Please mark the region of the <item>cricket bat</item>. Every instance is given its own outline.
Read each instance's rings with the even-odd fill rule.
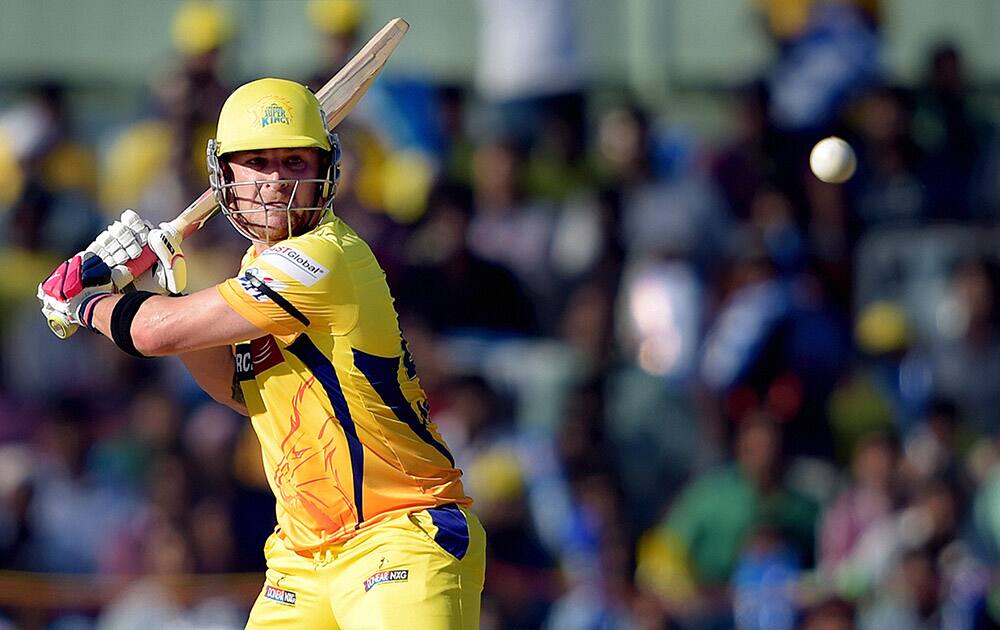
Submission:
[[[335,76],[317,91],[316,96],[326,114],[328,127],[332,129],[346,117],[370,87],[410,27],[404,19],[398,17],[391,20],[369,40],[361,50],[337,72]],[[208,189],[174,219],[166,223],[162,228],[171,230],[185,240],[200,229],[220,211],[212,190]],[[140,256],[125,263],[136,279],[155,264],[158,258],[146,245]],[[48,324],[53,333],[63,340],[76,332],[77,325],[70,323],[56,313],[48,317]]]

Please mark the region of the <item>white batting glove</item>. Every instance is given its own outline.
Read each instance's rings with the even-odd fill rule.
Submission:
[[[113,223],[95,239],[87,249],[99,256],[112,270],[112,283],[119,292],[132,283],[137,289],[163,293],[181,293],[186,286],[186,262],[180,244],[180,237],[171,230],[167,223],[155,228],[131,209],[126,209],[118,220]],[[155,256],[156,261],[148,271],[137,267],[139,259],[147,247]]]
[[[87,249],[100,257],[112,270],[112,281],[116,290],[120,291],[135,280],[131,271],[126,265],[127,262],[140,256],[143,248],[146,244],[149,232],[153,227],[150,223],[143,220],[132,209],[126,209],[122,214],[120,219],[114,222],[96,237]]]

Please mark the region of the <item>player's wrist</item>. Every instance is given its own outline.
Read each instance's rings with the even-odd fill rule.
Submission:
[[[103,300],[111,297],[115,294],[109,291],[98,291],[84,297],[80,302],[76,310],[76,318],[81,325],[90,330],[96,330],[93,323],[94,316],[97,304]]]

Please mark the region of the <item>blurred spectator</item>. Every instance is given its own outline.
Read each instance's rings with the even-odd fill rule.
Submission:
[[[988,451],[991,456],[991,460],[983,466],[982,477],[980,484],[971,503],[971,522],[973,529],[974,539],[985,560],[992,564],[996,563],[1000,557],[1000,467],[995,442]]]
[[[564,308],[559,332],[562,340],[574,351],[575,359],[579,361],[585,372],[595,375],[604,371],[615,358],[612,352],[613,302],[614,297],[611,290],[596,282],[591,284],[583,284],[571,292]]]
[[[773,119],[780,128],[791,131],[805,131],[819,128],[831,121],[845,102],[876,77],[880,69],[880,44],[871,15],[851,1],[812,2],[805,25],[781,50],[781,56],[771,75]]]
[[[467,469],[470,478],[483,480],[477,499],[477,511],[490,534],[490,544],[487,550],[487,589],[484,593],[484,606],[487,610],[495,608],[500,627],[539,628],[548,614],[552,602],[556,600],[562,589],[561,581],[551,554],[544,548],[531,521],[522,468],[515,453],[507,449],[496,449],[470,464]]]
[[[471,465],[480,457],[499,445],[509,443],[512,431],[512,423],[502,414],[497,395],[485,380],[479,375],[456,376],[447,386],[447,400],[435,409],[434,420],[458,462]],[[466,485],[475,485],[476,480],[470,478]],[[488,483],[487,479],[479,483]]]
[[[956,546],[959,522],[955,493],[947,484],[933,480],[915,491],[907,504],[890,518],[872,524],[858,542],[852,563],[845,575],[849,579],[840,586],[854,598],[874,594],[887,596],[876,604],[875,609],[881,608],[893,598],[893,586],[902,565],[911,560],[916,551],[933,565],[960,551]]]
[[[940,587],[938,574],[935,569],[933,556],[925,549],[914,549],[906,553],[893,573],[889,589],[871,606],[862,612],[859,622],[859,627],[865,629],[897,628],[928,629],[942,627],[941,611],[939,607]]]
[[[73,251],[83,248],[102,222],[96,211],[94,200],[96,192],[96,158],[89,149],[76,140],[70,121],[65,86],[55,82],[45,82],[33,87],[28,98],[16,107],[0,116],[0,135],[6,138],[21,173],[20,195],[12,197],[4,220],[6,225],[4,240],[7,246],[30,252],[41,250],[52,251]]]
[[[892,517],[898,504],[897,447],[890,436],[876,433],[869,436],[859,443],[854,454],[851,467],[852,480],[823,515],[820,527],[820,567],[825,575],[849,591],[857,588],[856,582],[863,576],[851,575],[851,571],[858,571],[857,562],[853,560],[857,554],[857,545],[868,529]]]
[[[176,216],[177,208],[186,205],[189,201],[176,171],[177,143],[183,139],[174,136],[175,129],[165,120],[149,119],[130,125],[116,134],[106,151],[101,164],[100,202],[107,213],[116,213],[122,208],[141,208],[144,218],[156,223],[169,220]]]
[[[32,561],[27,544],[31,533],[28,512],[32,500],[31,475],[34,466],[32,462],[33,454],[25,445],[8,444],[0,448],[0,506],[0,566],[16,570],[23,570],[29,568]]]
[[[777,157],[780,150],[779,137],[769,118],[770,97],[767,85],[761,81],[742,88],[737,95],[733,115],[735,127],[727,145],[721,148],[713,163],[713,174],[718,183],[735,218],[743,220],[749,216],[751,203],[758,190],[788,169],[779,168]]]
[[[505,266],[498,262],[488,260],[471,250],[467,244],[467,236],[472,216],[472,196],[470,191],[460,186],[440,185],[432,192],[425,217],[410,241],[406,269],[395,289],[401,313],[420,316],[433,330],[441,332],[475,329],[508,332],[533,332],[535,325],[534,309],[521,284]]]
[[[307,4],[307,15],[312,25],[322,36],[322,56],[321,67],[305,82],[313,91],[317,91],[344,66],[357,47],[360,26],[366,16],[366,4],[361,0],[310,0]]]
[[[994,437],[1000,429],[1000,340],[997,333],[996,286],[996,269],[984,260],[970,260],[958,263],[951,274],[949,302],[941,308],[942,316],[948,318],[944,323],[945,336],[931,348],[936,389],[955,400],[963,417],[977,430]]]
[[[733,577],[733,614],[736,628],[751,630],[790,630],[794,627],[797,608],[797,584],[801,575],[800,560],[784,541],[783,536],[775,525],[766,520],[757,526],[735,566]]]
[[[114,485],[130,491],[141,489],[156,459],[167,453],[172,452],[180,445],[180,425],[182,421],[182,411],[169,395],[153,387],[146,387],[136,392],[121,416],[107,432],[105,438],[95,446],[91,459],[93,469],[100,478]]]
[[[559,118],[572,138],[584,138],[584,69],[577,42],[576,7],[570,0],[485,0],[477,3],[480,21],[476,84],[480,95],[495,108],[493,114],[499,119],[492,123],[494,133],[510,134],[520,142],[531,143],[537,136],[544,121]]]
[[[983,125],[968,101],[964,62],[960,50],[952,44],[942,44],[933,50],[929,58],[925,83],[918,94],[914,125],[914,137],[928,155],[926,167],[930,215],[935,218],[954,221],[981,217],[977,211],[973,217],[972,195],[975,191],[974,180],[979,174],[984,132]]]
[[[582,106],[576,102],[563,100],[553,104],[542,114],[537,136],[526,166],[526,186],[534,196],[555,200],[562,200],[591,184],[593,174],[589,164],[585,159],[585,135],[583,131]]]
[[[178,9],[173,18],[172,31],[173,43],[178,54],[177,67],[155,83],[155,94],[159,108],[170,127],[174,142],[171,162],[187,198],[194,200],[205,188],[205,148],[208,139],[215,136],[215,126],[222,104],[231,91],[231,84],[223,78],[220,67],[223,47],[231,40],[234,30],[232,19],[223,6],[213,0],[186,0]]]
[[[764,522],[771,523],[762,533],[775,529],[802,566],[812,566],[813,536],[817,507],[812,501],[784,484],[780,434],[771,419],[759,415],[745,419],[740,426],[735,445],[736,463],[708,473],[694,480],[681,494],[657,529],[646,535],[645,551],[640,547],[638,579],[641,585],[655,593],[666,603],[685,616],[720,618],[726,615],[726,586],[737,564],[740,553],[758,524]],[[763,545],[768,539],[765,535],[759,542]]]
[[[781,274],[793,274],[801,271],[806,261],[806,243],[798,226],[791,201],[785,194],[774,188],[762,185],[752,197],[747,220],[752,242],[761,243]]]
[[[636,621],[632,608],[633,590],[631,578],[634,568],[626,534],[621,528],[616,516],[621,512],[620,494],[615,490],[613,481],[606,474],[593,473],[577,476],[573,485],[577,509],[575,526],[569,537],[566,554],[563,561],[569,583],[567,592],[555,603],[544,628],[559,629],[618,628],[622,629],[635,627]]]
[[[917,339],[909,318],[900,306],[892,302],[880,300],[864,307],[857,317],[854,333],[856,346],[864,353],[858,359],[858,363],[837,387],[830,398],[830,411],[838,455],[845,459],[853,450],[858,439],[873,431],[892,432],[906,439],[916,430],[931,395],[932,383],[930,362],[924,351],[917,346]]]
[[[186,601],[177,577],[193,571],[195,558],[193,546],[183,531],[167,523],[161,523],[150,532],[142,572],[144,577],[131,584],[103,611],[97,621],[96,627],[101,630],[162,629],[193,627],[236,629],[244,625],[244,616],[237,605],[220,597],[209,597],[200,602]]]
[[[737,421],[755,409],[762,408],[786,425],[789,443],[797,454],[828,456],[830,452],[829,424],[820,420],[825,417],[825,403],[833,385],[844,369],[846,338],[838,317],[832,311],[820,286],[809,273],[782,278],[767,252],[752,243],[732,264],[720,291],[722,301],[705,337],[699,372],[702,382],[717,396],[724,416]]]
[[[678,257],[690,261],[701,274],[708,275],[715,268],[720,252],[726,253],[730,245],[728,212],[723,203],[721,195],[710,178],[698,168],[678,163],[667,177],[661,175],[654,162],[655,144],[650,120],[646,112],[634,105],[609,110],[599,120],[598,139],[601,161],[600,165],[608,184],[617,187],[622,195],[620,221],[622,241],[630,258],[655,257]]]
[[[34,570],[71,573],[95,573],[115,539],[114,533],[120,531],[137,506],[133,496],[99,482],[87,468],[88,458],[93,441],[92,426],[88,421],[88,408],[85,402],[74,400],[62,402],[52,409],[51,416],[44,421],[40,435],[43,457],[37,464],[31,483],[31,498],[26,512],[31,533],[26,545],[29,550],[30,568]]]
[[[445,179],[466,185],[472,185],[472,160],[476,141],[469,135],[468,106],[468,96],[462,86],[447,84],[439,88],[437,94],[440,162],[442,162],[442,173]]]
[[[615,187],[603,187],[595,193],[581,194],[564,203],[555,227],[552,246],[553,265],[560,287],[563,291],[574,288],[580,283],[597,283],[609,290],[616,289],[624,264],[625,254],[621,231],[622,191]]]
[[[481,144],[476,151],[473,168],[474,176],[475,211],[469,224],[467,238],[470,249],[484,259],[509,267],[525,285],[533,299],[543,310],[540,314],[540,321],[551,321],[551,311],[554,307],[550,252],[555,216],[554,208],[548,203],[528,197],[523,184],[523,153],[511,139],[498,139]]]
[[[912,99],[903,89],[885,86],[874,89],[863,98],[859,106],[859,159],[862,163],[857,182],[857,230],[862,233],[870,228],[903,227],[921,225],[929,219],[928,199],[920,168],[924,156],[913,138],[912,127]]]
[[[939,398],[931,403],[921,423],[905,441],[902,473],[905,481],[912,488],[936,479],[947,481],[959,494],[961,504],[967,504],[968,479],[961,461],[965,446],[964,442],[969,439],[969,428],[965,426],[953,401],[947,398]]]

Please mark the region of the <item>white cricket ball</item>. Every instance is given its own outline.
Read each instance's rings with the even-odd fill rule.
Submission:
[[[839,137],[831,136],[820,141],[815,145],[810,154],[810,168],[817,178],[828,183],[842,183],[848,180],[856,170],[856,159],[854,151],[848,143]]]

